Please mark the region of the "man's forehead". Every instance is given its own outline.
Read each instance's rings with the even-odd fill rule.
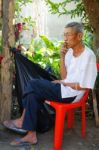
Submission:
[[[75,32],[74,28],[70,27],[64,29],[64,33],[69,33],[73,32],[74,33]]]

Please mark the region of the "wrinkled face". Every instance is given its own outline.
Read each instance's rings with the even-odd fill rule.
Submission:
[[[67,27],[69,28],[65,28],[64,31],[64,41],[68,49],[69,48],[73,48],[77,45],[82,41],[82,38],[83,34],[79,32],[79,33],[75,31],[75,29],[71,27]]]

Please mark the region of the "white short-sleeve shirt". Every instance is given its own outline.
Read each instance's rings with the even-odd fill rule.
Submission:
[[[75,82],[79,83],[80,87],[85,88],[93,89],[97,74],[96,62],[96,58],[92,50],[91,50],[87,47],[85,45],[85,48],[81,55],[77,57],[74,57],[73,54],[73,50],[71,49],[69,49],[65,56],[65,64],[67,71],[67,75],[65,79],[63,81],[67,83],[77,83]],[[66,86],[65,87],[62,83],[61,86],[61,92],[62,98],[71,97],[77,96],[75,100],[74,101],[74,102],[79,100],[83,95],[85,91],[83,90],[75,90],[70,87]]]

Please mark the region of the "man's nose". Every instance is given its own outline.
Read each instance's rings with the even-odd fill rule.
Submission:
[[[64,41],[68,41],[68,37],[66,36],[64,36]]]

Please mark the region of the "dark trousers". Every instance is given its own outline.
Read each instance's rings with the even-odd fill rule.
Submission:
[[[23,96],[22,103],[23,101],[23,107],[24,107],[26,111],[23,123],[23,129],[29,130],[36,131],[37,123],[37,117],[38,111],[40,108],[42,104],[45,100],[61,102],[65,103],[69,103],[73,101],[75,98],[76,97],[66,98],[62,99],[61,96],[61,88],[60,84],[56,84],[51,82],[51,81],[41,79],[43,80],[41,80],[38,79],[30,81],[27,87],[26,86],[26,91]]]

